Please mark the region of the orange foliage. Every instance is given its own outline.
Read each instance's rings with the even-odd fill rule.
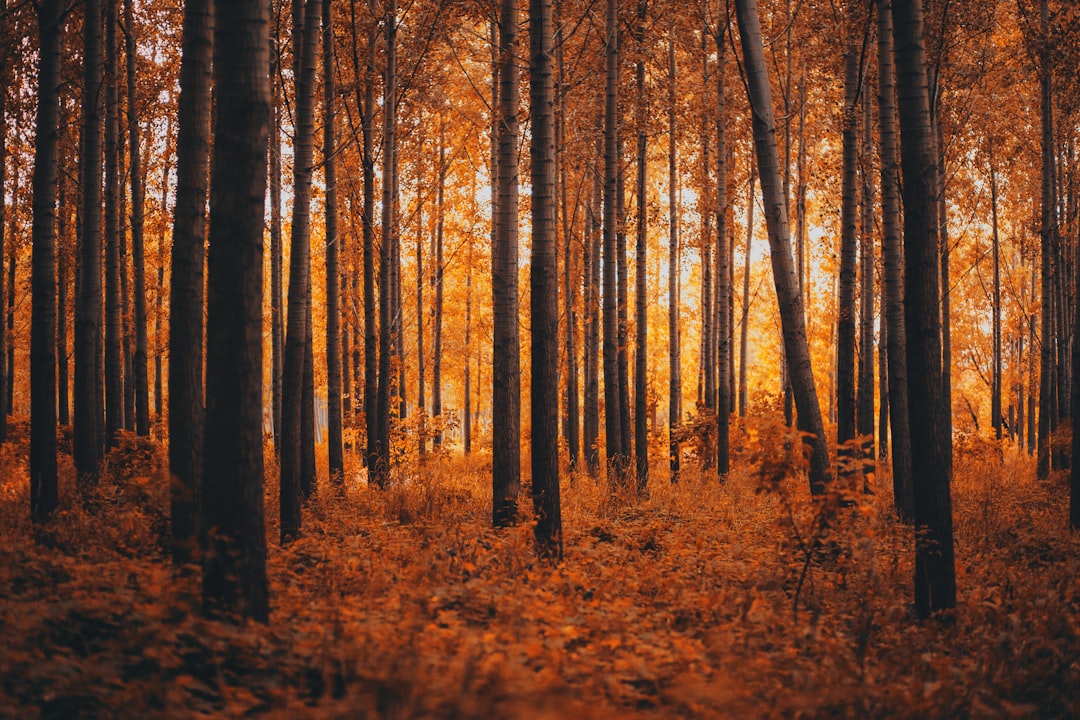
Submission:
[[[449,458],[406,469],[386,493],[353,483],[340,498],[325,484],[307,512],[306,536],[284,550],[271,543],[272,618],[269,627],[203,618],[198,611],[198,576],[194,568],[172,569],[163,553],[167,499],[161,449],[126,436],[86,511],[70,503],[46,530],[29,527],[24,433],[4,447],[0,515],[5,541],[0,547],[0,707],[15,716],[177,715],[362,717],[861,716],[1074,716],[1080,712],[1080,546],[1063,532],[1061,483],[1037,484],[1029,461],[986,441],[958,447],[954,489],[961,599],[957,609],[933,621],[917,622],[910,611],[911,536],[891,520],[889,482],[877,480],[874,495],[811,502],[784,440],[763,424],[749,429],[737,470],[725,485],[687,473],[677,487],[657,482],[646,499],[625,501],[584,476],[564,486],[567,560],[555,569],[536,561],[528,526],[497,533],[489,529],[489,468],[479,459]],[[61,496],[74,498],[69,461]]]

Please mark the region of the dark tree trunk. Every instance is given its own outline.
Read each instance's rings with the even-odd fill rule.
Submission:
[[[992,354],[991,417],[996,439],[1002,439],[1002,364],[1001,331],[1001,297],[1000,252],[998,217],[998,192],[993,139],[989,140],[988,147],[990,178],[992,233],[993,284],[992,317]]]
[[[431,414],[437,425],[437,429],[433,437],[433,448],[437,450],[442,447],[444,437],[442,417],[442,347],[443,303],[445,196],[445,186],[448,169],[445,152],[445,120],[440,117],[438,152],[438,168],[436,210],[436,226],[432,259],[435,265],[431,280],[434,292],[433,325],[432,409]]]
[[[271,323],[271,350],[272,354],[271,373],[273,429],[275,453],[279,462],[281,452],[284,337],[282,218],[281,119],[280,115],[281,93],[280,66],[281,62],[280,41],[280,24],[275,18],[271,49],[272,122],[268,156],[269,162],[270,227]]]
[[[560,561],[563,555],[559,484],[558,441],[558,281],[555,180],[554,163],[555,158],[552,62],[552,33],[551,0],[529,0],[530,60],[530,107],[532,119],[531,168],[532,204],[531,321],[532,380],[531,388],[532,440],[532,497],[536,523],[534,530],[539,555],[554,561]]]
[[[955,580],[951,506],[948,420],[940,400],[943,389],[938,279],[939,254],[936,216],[938,159],[930,118],[923,34],[922,0],[894,0],[894,34],[903,175],[905,265],[905,310],[914,507],[916,529],[915,598],[917,611],[923,615],[955,606]]]
[[[178,121],[177,158],[177,184],[171,259],[169,397],[169,452],[171,483],[172,554],[175,563],[188,562],[196,549],[196,509],[200,503],[204,416],[203,385],[203,354],[204,264],[210,127],[210,96],[214,25],[211,0],[186,0],[185,7]]]
[[[421,462],[426,452],[427,439],[426,418],[426,404],[424,336],[424,299],[423,295],[424,277],[423,257],[424,225],[423,205],[425,188],[422,169],[419,162],[415,167],[417,181],[416,194],[417,198],[416,275],[416,316],[417,338],[417,368],[418,392],[417,405],[418,427],[417,435],[418,449]],[[425,156],[423,144],[421,139],[419,157]]]
[[[264,201],[267,178],[267,148],[271,118],[269,71],[268,4],[260,0],[216,3],[214,77],[217,94],[214,161],[211,182],[207,332],[205,487],[202,506],[209,544],[203,566],[203,597],[206,608],[240,613],[263,623],[269,620],[263,497],[262,390],[263,353],[262,348],[263,233]]]
[[[844,91],[842,133],[842,159],[841,180],[842,188],[841,233],[837,332],[836,391],[838,464],[840,473],[846,475],[855,472],[851,441],[856,437],[856,288],[858,197],[857,177],[858,155],[858,105],[861,83],[860,73],[859,4],[853,1],[848,3],[844,52]]]
[[[106,445],[110,447],[116,445],[118,432],[124,425],[122,354],[122,337],[120,236],[119,111],[117,91],[117,0],[105,0],[104,11],[105,43],[105,75],[104,84],[105,117],[104,138],[105,168],[105,416]]]
[[[499,89],[496,113],[498,120],[497,147],[498,192],[496,202],[495,243],[492,249],[493,325],[494,332],[492,429],[493,435],[493,522],[496,527],[509,525],[515,520],[520,483],[520,369],[518,323],[518,104],[519,95],[517,62],[515,57],[518,20],[518,0],[501,0],[499,21]]]
[[[1054,190],[1055,170],[1052,80],[1050,66],[1050,46],[1047,40],[1040,54],[1041,124],[1041,144],[1042,162],[1040,247],[1041,261],[1040,284],[1041,310],[1041,335],[1039,377],[1039,406],[1037,452],[1037,475],[1041,480],[1049,477],[1051,454],[1050,436],[1056,424],[1053,382],[1054,363],[1053,350],[1055,338],[1052,328],[1053,301],[1052,280],[1052,252],[1056,222],[1056,199]],[[1049,31],[1048,0],[1040,0],[1041,36],[1047,38]]]
[[[80,487],[84,491],[96,484],[102,455],[100,441],[103,404],[99,350],[101,338],[101,312],[102,308],[101,259],[102,246],[101,139],[102,120],[100,99],[102,82],[101,17],[101,0],[86,0],[84,7],[83,89],[82,146],[80,154],[82,197],[79,249],[81,278],[74,320],[74,335],[73,454]],[[171,471],[181,484],[190,476],[179,475],[171,462]],[[170,432],[170,454],[177,436]],[[177,526],[174,518],[174,534]]]
[[[472,408],[471,373],[472,351],[471,342],[472,320],[472,246],[471,237],[466,241],[468,246],[466,276],[465,338],[464,336],[465,355],[463,425],[463,441],[465,454],[470,455],[472,447]]]
[[[618,367],[617,238],[617,186],[619,172],[618,135],[619,110],[618,99],[618,4],[616,0],[607,0],[605,32],[606,78],[604,127],[603,242],[603,364],[606,452],[609,469],[617,480],[622,478],[623,450],[621,445],[620,396]]]
[[[56,290],[55,279],[57,160],[59,103],[59,77],[62,6],[61,0],[45,0],[38,5],[39,47],[38,99],[36,120],[32,212],[32,297],[31,356],[30,511],[32,520],[38,523],[48,521],[58,506],[56,415]]]
[[[576,224],[578,203],[576,198],[572,217],[568,203],[568,186],[565,153],[566,147],[567,85],[563,51],[564,45],[559,7],[556,3],[553,7],[553,22],[555,26],[553,42],[558,76],[556,90],[556,173],[559,197],[560,217],[562,225],[564,255],[563,270],[566,368],[564,434],[568,449],[568,468],[572,472],[578,469],[580,462],[580,419],[579,370],[576,338],[578,318],[575,302],[577,295],[574,268],[573,237]]]
[[[861,193],[859,280],[860,307],[859,314],[858,375],[856,403],[856,432],[862,440],[861,446],[862,456],[868,463],[864,464],[864,473],[873,470],[875,417],[874,406],[874,334],[873,329],[874,307],[874,227],[872,163],[873,151],[872,122],[872,102],[870,94],[870,84],[864,74],[862,98],[862,149],[860,161],[862,186]]]
[[[678,482],[680,471],[680,445],[676,437],[682,420],[681,355],[679,319],[680,294],[679,289],[679,212],[677,194],[677,160],[676,89],[676,67],[674,30],[670,30],[668,41],[668,196],[669,216],[669,264],[668,268],[669,304],[668,322],[669,340],[669,470],[671,483]]]
[[[3,262],[6,246],[7,195],[6,172],[8,151],[7,136],[8,132],[7,111],[7,92],[0,92],[0,309],[5,308],[8,294],[3,271]],[[10,365],[7,359],[8,333],[0,329],[0,445],[7,440],[7,418],[10,405],[7,399],[7,377]],[[8,70],[6,58],[0,60],[0,82],[6,83],[8,79]],[[0,11],[7,12],[7,0],[0,0]],[[10,240],[14,244],[14,237]]]
[[[647,138],[648,100],[646,92],[645,44],[644,40],[647,8],[647,0],[638,0],[636,37],[639,55],[636,66],[637,116],[637,171],[636,184],[637,206],[635,300],[636,345],[635,352],[635,408],[634,412],[636,481],[639,492],[647,486],[649,462],[648,453],[648,396],[647,375],[648,371],[647,314],[648,303],[647,292],[647,230],[648,208],[646,200],[647,186]]]
[[[729,435],[730,417],[733,405],[731,368],[732,334],[731,316],[729,312],[732,296],[731,271],[731,240],[728,229],[728,189],[726,119],[726,43],[724,35],[725,25],[718,22],[714,37],[717,49],[716,84],[717,91],[716,118],[716,146],[717,162],[715,207],[716,217],[716,263],[715,282],[717,353],[717,442],[716,465],[719,478],[724,481],[730,472],[730,444]]]
[[[600,224],[598,207],[602,193],[601,175],[593,164],[587,171],[592,177],[592,186],[586,214],[586,227],[584,235],[584,268],[583,272],[584,290],[583,294],[584,314],[583,361],[584,404],[583,411],[583,443],[587,468],[590,475],[596,475],[600,469],[599,434],[600,317],[599,289],[600,285]]]
[[[150,427],[148,377],[147,329],[145,284],[144,204],[143,171],[142,167],[140,133],[137,110],[136,71],[136,47],[132,0],[124,0],[124,10],[126,33],[126,52],[127,60],[126,73],[128,100],[128,126],[130,161],[131,205],[131,240],[133,271],[133,294],[135,346],[132,365],[135,400],[135,427],[137,435],[148,436]]]
[[[803,307],[791,253],[786,202],[782,194],[772,101],[762,43],[756,0],[736,0],[736,9],[748,81],[747,87],[751,106],[756,153],[760,171],[773,274],[784,340],[784,345],[798,419],[798,429],[805,434],[805,441],[810,447],[809,483],[813,494],[823,493],[830,479],[829,457],[810,359]]]
[[[895,509],[901,521],[910,522],[914,517],[911,459],[912,455],[907,385],[908,381],[904,316],[903,254],[900,196],[900,172],[892,19],[892,0],[877,3],[879,83],[879,109],[882,203],[882,251],[884,262],[884,312],[887,322],[887,377],[892,439],[892,473]]]
[[[294,52],[298,52],[298,73],[296,85],[296,130],[294,168],[294,201],[290,245],[289,291],[283,374],[280,486],[281,542],[286,543],[298,537],[301,527],[301,496],[304,488],[305,468],[304,406],[309,402],[305,391],[310,289],[310,198],[313,163],[314,129],[314,101],[317,47],[321,0],[294,0],[303,5],[301,26],[293,28]]]
[[[327,430],[329,479],[335,483],[342,483],[344,473],[342,419],[341,306],[339,257],[341,241],[338,230],[338,223],[334,105],[335,101],[332,0],[322,0],[323,90],[324,94],[323,119],[324,168],[326,191],[325,203],[326,323],[327,397]]]
[[[70,208],[67,202],[67,180],[64,176],[64,171],[58,169],[58,209],[56,255],[57,315],[55,347],[57,366],[58,424],[64,427],[70,423],[69,382],[67,349],[68,341],[67,320],[69,267],[71,263],[70,256],[72,245],[69,241],[68,224],[70,217]],[[2,254],[2,239],[0,239],[0,254]]]

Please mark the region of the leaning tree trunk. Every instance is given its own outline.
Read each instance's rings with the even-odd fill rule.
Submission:
[[[555,180],[554,166],[555,156],[552,63],[552,37],[551,0],[529,0],[530,70],[530,105],[532,120],[531,167],[532,203],[531,322],[532,379],[531,387],[532,441],[532,497],[536,523],[534,530],[538,553],[543,557],[558,561],[562,559],[562,533],[559,488],[558,441],[558,281]]]
[[[901,521],[910,522],[914,517],[911,459],[912,455],[907,386],[906,334],[904,322],[903,253],[899,185],[900,177],[892,19],[892,0],[885,0],[877,4],[878,20],[879,109],[882,203],[882,251],[884,262],[884,312],[887,322],[887,377],[892,439],[892,473],[895,509]]]
[[[327,405],[328,474],[331,482],[342,483],[344,472],[342,426],[342,407],[341,304],[339,259],[341,239],[338,232],[337,188],[336,171],[336,151],[334,129],[334,103],[335,99],[333,33],[331,0],[322,0],[323,88],[323,118],[324,172],[326,189],[325,206],[326,318]]]
[[[171,504],[172,554],[174,563],[180,564],[190,560],[196,550],[196,509],[200,502],[204,419],[203,360],[204,267],[210,128],[210,96],[214,25],[211,0],[186,0],[183,31],[178,112],[177,179],[171,258],[169,345],[171,350],[168,371],[169,453]],[[85,294],[89,275],[84,257],[82,286]],[[75,363],[77,384],[80,363]]]
[[[52,516],[58,505],[56,417],[56,350],[55,339],[57,310],[55,277],[57,162],[59,103],[59,75],[61,32],[61,0],[45,0],[38,5],[39,46],[38,99],[36,119],[32,212],[32,296],[31,355],[30,512],[33,522],[42,523]]]
[[[209,545],[203,564],[203,595],[205,608],[240,613],[263,623],[269,620],[263,497],[264,470],[262,432],[263,407],[262,390],[263,355],[262,328],[264,199],[267,179],[267,151],[270,123],[268,4],[262,0],[216,2],[214,78],[217,95],[214,159],[211,182],[207,299],[206,445],[204,463],[205,490],[202,507]]]
[[[515,521],[520,487],[520,371],[518,319],[518,123],[519,88],[517,63],[515,55],[518,20],[518,0],[503,0],[500,4],[498,73],[499,87],[497,111],[497,189],[494,244],[492,249],[493,329],[494,340],[492,362],[493,523],[497,528],[508,525]]]
[[[938,278],[939,247],[936,223],[937,157],[930,117],[923,35],[922,0],[894,0],[894,34],[903,175],[905,265],[905,309],[914,509],[916,527],[915,592],[916,609],[923,615],[955,606],[955,579],[951,506],[948,420],[940,400],[943,388]]]
[[[299,51],[299,73],[296,84],[296,128],[294,170],[294,200],[290,247],[289,295],[283,373],[280,485],[281,542],[286,543],[298,537],[301,527],[301,497],[303,469],[303,406],[307,399],[304,392],[306,341],[308,330],[308,304],[310,297],[310,204],[313,163],[314,125],[315,60],[321,4],[321,0],[294,0],[304,3],[302,26],[293,28],[294,48]]]
[[[829,457],[810,359],[802,300],[792,259],[786,203],[782,193],[772,100],[763,48],[756,0],[736,0],[736,10],[748,81],[747,88],[752,110],[754,137],[762,188],[770,247],[770,254],[783,334],[785,351],[798,419],[798,426],[810,448],[809,482],[813,494],[823,493],[830,479]]]

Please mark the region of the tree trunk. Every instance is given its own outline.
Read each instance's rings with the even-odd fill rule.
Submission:
[[[1000,251],[998,219],[998,192],[994,153],[993,139],[989,140],[988,146],[991,200],[993,277],[992,326],[992,344],[991,417],[996,439],[1002,439],[1002,404],[1001,304]]]
[[[344,472],[342,426],[342,406],[341,304],[339,259],[341,242],[338,226],[335,132],[334,128],[335,102],[332,0],[322,0],[323,90],[324,95],[323,114],[324,173],[326,189],[325,206],[326,322],[327,407],[328,476],[332,483],[342,483]]]
[[[169,453],[171,484],[172,557],[178,565],[191,559],[196,549],[196,509],[201,498],[204,406],[203,383],[203,356],[204,264],[210,128],[210,96],[214,25],[211,0],[186,0],[182,42],[181,85],[178,110],[177,181],[171,260],[169,347]],[[83,264],[83,290],[86,295],[87,266]],[[76,383],[80,363],[76,358]]]
[[[499,93],[496,113],[498,120],[497,147],[498,188],[495,222],[495,243],[492,250],[493,324],[494,337],[492,429],[493,435],[493,524],[497,527],[507,526],[515,521],[520,483],[520,368],[518,326],[518,103],[519,94],[518,71],[515,58],[518,17],[518,0],[501,0],[499,23]]]
[[[916,527],[915,593],[916,610],[923,615],[955,606],[955,580],[951,506],[948,420],[940,400],[943,389],[940,322],[938,307],[938,237],[935,225],[938,161],[930,117],[923,35],[922,0],[894,0],[894,34],[903,175],[905,265],[905,308],[914,508]]]
[[[433,447],[437,450],[441,448],[443,443],[442,394],[442,346],[443,307],[444,242],[445,206],[445,187],[448,168],[445,153],[445,120],[440,117],[438,149],[438,167],[436,209],[436,230],[434,238],[433,261],[435,265],[431,280],[434,292],[433,325],[432,409],[431,414],[438,426],[433,438]]]
[[[842,475],[854,474],[854,455],[850,444],[856,435],[856,318],[855,314],[857,247],[858,199],[857,175],[858,163],[858,105],[861,84],[858,3],[850,1],[845,19],[846,35],[844,50],[844,92],[842,130],[842,158],[841,181],[842,187],[841,232],[837,333],[836,389],[838,469]]]
[[[470,455],[472,447],[472,413],[471,370],[472,352],[471,341],[472,319],[472,265],[473,261],[471,235],[467,238],[466,297],[465,320],[465,335],[464,339],[465,355],[463,425],[464,443],[464,454]]]
[[[748,351],[748,331],[750,300],[751,249],[753,234],[755,201],[754,186],[756,178],[757,161],[751,153],[750,164],[750,174],[747,193],[746,220],[746,235],[740,332],[739,389],[739,416],[745,418],[747,414],[748,402],[748,379],[747,375]]]
[[[861,450],[864,473],[873,471],[875,414],[874,409],[874,334],[873,329],[874,307],[874,225],[872,168],[873,164],[872,105],[869,80],[864,74],[862,98],[863,121],[861,163],[861,200],[859,278],[860,289],[858,376],[856,404],[856,432],[862,439]]]
[[[716,185],[716,284],[717,352],[716,356],[717,372],[717,445],[716,462],[718,477],[725,481],[730,471],[730,450],[729,429],[732,406],[731,379],[732,335],[731,316],[729,312],[732,295],[731,272],[731,240],[728,229],[728,187],[726,123],[726,43],[724,33],[725,27],[718,22],[714,37],[717,50],[716,82],[717,94],[716,117],[716,148],[717,162]]]
[[[805,441],[810,447],[809,483],[813,493],[822,493],[830,479],[829,457],[811,364],[805,326],[804,312],[791,253],[786,203],[782,193],[771,96],[756,4],[756,0],[736,0],[736,9],[748,81],[747,88],[751,104],[756,152],[760,172],[773,273],[784,339],[784,345],[798,418],[798,429],[804,433]]]
[[[676,436],[682,419],[681,358],[679,319],[679,285],[680,269],[678,264],[679,242],[679,214],[677,198],[676,70],[674,30],[670,30],[668,40],[668,194],[669,218],[669,265],[668,269],[669,301],[668,327],[669,335],[669,463],[670,479],[672,483],[678,482],[680,470],[680,446]]]
[[[647,226],[648,206],[646,201],[647,189],[647,136],[648,104],[645,81],[646,76],[645,59],[646,48],[644,42],[647,7],[647,0],[638,0],[636,37],[639,55],[636,66],[637,116],[637,171],[636,184],[637,206],[635,300],[636,345],[635,350],[635,401],[634,420],[636,481],[639,492],[647,486],[649,461],[648,454],[648,398],[647,375],[648,371],[647,268]]]
[[[424,335],[424,307],[423,288],[424,282],[423,251],[424,229],[423,202],[426,188],[423,178],[423,171],[418,162],[415,168],[417,180],[416,194],[417,198],[416,274],[416,315],[417,337],[417,367],[418,389],[417,412],[419,422],[417,435],[419,455],[422,461],[426,451],[427,434],[425,416],[426,405]],[[423,141],[420,140],[419,157],[425,157]]]
[[[68,181],[64,174],[68,168],[58,169],[58,209],[56,255],[57,316],[55,346],[57,367],[58,425],[65,426],[70,423],[69,380],[67,351],[68,341],[67,323],[68,285],[71,245],[68,240],[68,222],[70,218],[70,207],[67,202],[66,190]],[[0,255],[2,255],[3,238],[0,238]],[[66,124],[62,118],[60,128]],[[0,435],[0,442],[4,441]]]
[[[206,608],[240,613],[263,623],[269,619],[263,498],[262,389],[263,355],[262,347],[263,227],[270,117],[268,4],[260,0],[216,3],[214,77],[217,94],[214,159],[211,182],[207,332],[205,492],[202,507],[210,544],[203,563],[203,595]]]
[[[1044,42],[1039,58],[1041,99],[1041,145],[1042,159],[1040,244],[1041,262],[1040,285],[1041,309],[1041,328],[1039,398],[1037,475],[1041,480],[1049,477],[1051,449],[1050,437],[1055,425],[1053,394],[1053,346],[1055,339],[1052,329],[1052,252],[1056,222],[1054,135],[1052,85],[1049,42]],[[1049,32],[1049,14],[1047,0],[1040,0],[1041,37],[1046,38]]]
[[[58,505],[56,417],[56,293],[55,278],[57,163],[61,26],[61,0],[45,0],[38,5],[39,47],[38,100],[36,119],[32,212],[32,281],[31,374],[30,488],[32,520],[40,524],[50,519]]]
[[[7,192],[7,161],[8,151],[7,136],[8,132],[7,111],[7,92],[0,92],[0,309],[5,308],[8,295],[3,270],[3,260],[6,248]],[[7,417],[10,404],[7,400],[7,377],[10,365],[7,359],[8,334],[0,328],[0,445],[7,440]],[[8,83],[8,68],[6,56],[0,60],[0,82]],[[7,0],[0,0],[0,11],[7,13]],[[14,245],[14,237],[10,242]]]
[[[128,127],[130,162],[131,204],[131,241],[134,285],[132,289],[134,312],[135,347],[132,366],[135,398],[135,422],[136,434],[148,437],[150,424],[149,410],[147,332],[145,281],[144,214],[144,197],[140,134],[137,110],[136,71],[136,50],[132,0],[124,0],[124,10],[126,33],[126,52],[127,60],[126,73],[128,100]]]
[[[585,257],[583,276],[584,284],[584,313],[585,321],[583,345],[584,383],[583,440],[587,468],[590,475],[596,475],[600,467],[599,439],[600,309],[599,291],[600,287],[600,224],[598,208],[602,193],[601,175],[593,163],[587,171],[592,176],[592,186],[586,214],[586,228],[584,237]],[[602,155],[598,147],[597,160]]]
[[[531,166],[532,204],[531,321],[532,500],[536,521],[534,532],[539,555],[557,562],[563,557],[559,484],[558,429],[558,281],[555,180],[554,166],[555,154],[552,61],[552,35],[551,0],[529,0],[530,70],[530,108],[532,120]]]
[[[900,197],[900,171],[893,41],[892,0],[877,3],[879,83],[879,109],[882,204],[882,251],[884,262],[884,311],[887,321],[887,376],[892,439],[892,473],[895,511],[902,522],[909,522],[914,518],[911,437],[909,421],[908,380],[904,315],[903,254]]]
[[[281,117],[281,84],[279,80],[281,59],[280,42],[280,22],[275,21],[271,49],[272,123],[269,148],[270,200],[271,217],[270,221],[271,315],[271,349],[272,355],[271,374],[273,426],[275,453],[280,464],[281,449],[284,336],[282,216]]]
[[[559,6],[555,4],[553,10],[554,36],[553,40],[557,72],[556,99],[556,176],[558,185],[560,216],[562,226],[564,255],[563,271],[566,369],[564,433],[568,449],[568,467],[572,473],[580,466],[580,417],[579,372],[576,337],[578,318],[575,302],[577,295],[574,268],[573,238],[576,225],[578,202],[575,197],[575,209],[571,217],[568,201],[567,173],[565,155],[566,144],[567,86],[563,52],[564,42]]]
[[[296,83],[296,125],[294,169],[294,200],[290,247],[289,294],[283,373],[280,485],[281,543],[287,543],[299,535],[302,520],[300,504],[304,475],[304,405],[309,401],[304,386],[310,288],[310,206],[314,135],[314,101],[317,47],[321,0],[294,0],[303,4],[302,26],[293,28],[294,51],[298,51],[299,71]]]
[[[606,453],[609,470],[620,480],[623,458],[623,449],[621,445],[620,398],[618,368],[617,269],[617,209],[616,186],[618,179],[618,124],[619,120],[618,91],[618,4],[616,0],[607,0],[605,28],[606,78],[604,125],[603,239],[603,365]]]
[[[105,164],[105,414],[106,445],[111,448],[118,442],[117,432],[124,427],[122,356],[122,341],[120,235],[119,112],[117,90],[117,0],[105,0],[104,11],[105,43],[105,75],[104,84],[105,117],[104,140]]]

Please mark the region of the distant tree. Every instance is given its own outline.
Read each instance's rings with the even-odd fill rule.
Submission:
[[[264,469],[262,435],[262,290],[264,201],[267,178],[267,148],[271,118],[269,78],[268,4],[262,0],[234,0],[216,3],[214,22],[214,80],[217,91],[210,201],[207,314],[206,435],[202,513],[207,528],[208,548],[203,558],[203,597],[206,608],[237,612],[261,622],[269,621],[263,498]]]
[[[763,48],[756,0],[736,0],[735,5],[747,76],[747,88],[750,101],[756,155],[759,165],[770,247],[770,254],[783,334],[784,345],[798,419],[798,429],[803,432],[810,449],[809,481],[812,492],[817,495],[825,490],[831,475],[828,451],[809,354],[802,300],[791,254],[786,202],[782,195],[782,187],[776,143],[772,101]]]
[[[57,161],[59,101],[59,77],[62,4],[59,0],[45,0],[38,5],[39,45],[38,99],[35,135],[35,152],[33,178],[31,373],[31,431],[30,444],[31,519],[39,523],[49,520],[58,505],[56,419],[56,350],[55,339],[57,310],[55,277]]]
[[[941,350],[941,323],[938,304],[938,273],[939,253],[936,220],[938,157],[931,127],[923,32],[922,0],[893,0],[895,55],[903,173],[905,281],[905,315],[910,428],[911,433],[914,512],[916,526],[915,591],[916,610],[924,616],[954,606],[956,596],[950,487],[950,435],[945,410],[940,402],[944,372]]]
[[[446,210],[445,205],[445,191],[448,168],[446,156],[446,120],[440,116],[439,125],[436,212],[436,229],[433,239],[432,259],[435,266],[431,276],[431,282],[434,290],[433,327],[432,407],[431,414],[439,424],[433,439],[433,445],[435,449],[441,448],[443,443],[442,394],[442,366],[443,346],[442,339],[444,315],[443,311],[444,289],[444,237]]]

